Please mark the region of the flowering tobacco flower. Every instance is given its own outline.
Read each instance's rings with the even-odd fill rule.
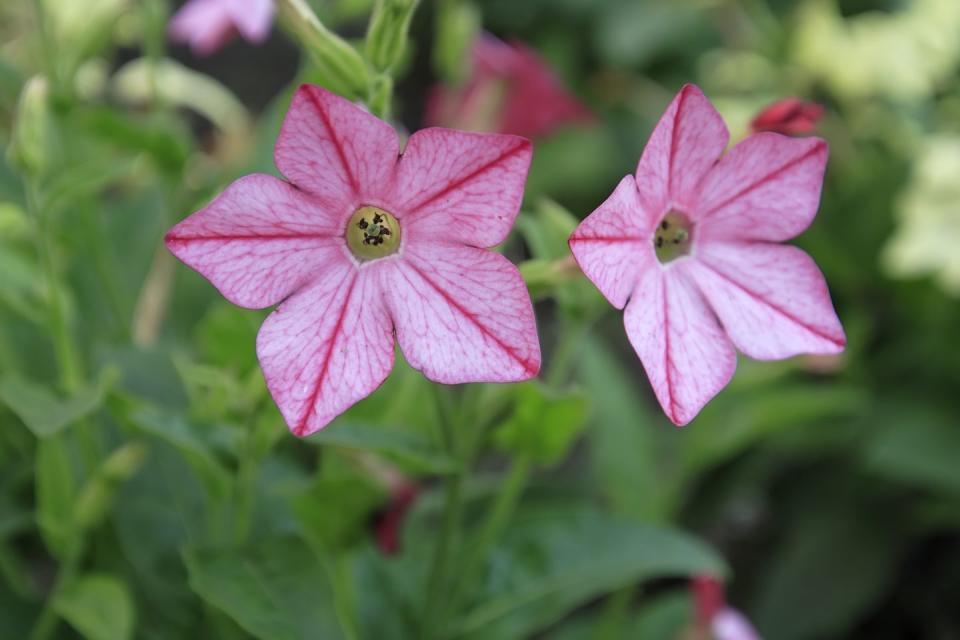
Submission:
[[[717,640],[759,640],[759,636],[745,616],[738,611],[726,605],[723,584],[714,576],[696,576],[691,581],[696,617],[695,621],[696,637],[708,637]]]
[[[805,102],[797,98],[792,97],[775,102],[764,109],[751,121],[751,129],[753,133],[764,131],[774,132],[792,136],[809,134],[814,132],[817,124],[824,114],[824,109],[821,105],[810,102]]]
[[[239,32],[245,39],[253,43],[261,43],[267,38],[273,21],[274,0],[188,0],[172,18],[169,24],[169,33],[174,40],[189,44],[195,54],[203,56],[210,55],[227,43]]]
[[[554,72],[535,50],[519,42],[506,43],[489,34],[482,34],[473,44],[471,76],[462,87],[456,88],[441,85],[434,88],[427,105],[426,123],[433,125],[442,125],[471,130],[507,133],[533,138],[544,136],[567,124],[591,121],[592,115],[573,95],[568,92]]]
[[[736,364],[734,345],[750,357],[763,360],[781,359],[801,353],[826,354],[842,352],[846,338],[833,308],[824,278],[810,257],[798,248],[776,244],[798,235],[812,222],[818,206],[827,155],[826,142],[815,138],[792,139],[773,133],[756,133],[723,154],[730,136],[719,114],[698,88],[689,84],[679,92],[656,127],[640,159],[636,174],[623,178],[611,196],[576,228],[568,243],[582,270],[614,306],[625,309],[624,319],[627,336],[641,360],[663,410],[676,425],[685,425],[731,380]]]
[[[503,382],[529,379],[540,371],[540,351],[530,299],[517,269],[504,256],[484,249],[504,241],[518,212],[532,152],[529,140],[513,136],[469,133],[436,128],[422,130],[411,136],[402,155],[395,129],[344,99],[311,84],[297,90],[275,146],[275,163],[290,182],[259,173],[241,178],[206,207],[175,226],[166,236],[167,247],[180,259],[211,281],[230,302],[251,309],[282,303],[263,323],[257,338],[257,352],[268,387],[293,433],[301,437],[314,432],[379,386],[393,367],[395,334],[408,362],[434,381],[450,384],[477,381]]]
[[[386,555],[395,555],[400,549],[400,536],[403,523],[415,500],[419,493],[419,488],[416,484],[405,482],[394,489],[391,493],[389,502],[384,510],[376,519],[374,523],[374,530],[377,544],[382,553]]]

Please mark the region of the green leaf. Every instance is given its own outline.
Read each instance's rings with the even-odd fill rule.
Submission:
[[[76,522],[81,529],[89,529],[98,525],[111,510],[117,493],[120,487],[142,467],[148,449],[144,443],[131,442],[121,446],[111,453],[90,478],[78,496],[75,507]]]
[[[54,610],[88,640],[125,640],[133,636],[135,616],[134,604],[127,584],[110,575],[92,574],[81,577],[57,594],[53,602]]]
[[[435,473],[453,473],[457,468],[459,463],[448,455],[437,450],[425,439],[411,433],[387,430],[357,423],[339,422],[327,427],[306,439],[309,443],[335,446],[358,450],[375,452],[394,459],[424,472]]]
[[[599,596],[627,585],[655,578],[688,576],[703,573],[723,575],[726,569],[721,559],[703,543],[680,531],[634,523],[587,508],[548,509],[540,508],[521,513],[498,549],[492,554],[490,574],[484,582],[483,592],[462,620],[458,636],[494,638],[526,637],[562,618],[574,609]]]
[[[501,425],[494,434],[494,440],[498,447],[515,455],[525,457],[535,463],[552,466],[563,458],[585,425],[589,403],[583,393],[569,393],[551,396],[543,386],[534,381],[513,386],[517,401],[513,413]]]
[[[80,419],[92,413],[101,406],[107,389],[112,386],[115,376],[111,374],[103,375],[98,384],[80,389],[78,392],[66,398],[60,398],[45,387],[12,374],[6,374],[0,378],[0,399],[20,418],[33,434],[40,438],[49,438]]]
[[[926,405],[885,403],[871,421],[877,428],[864,453],[864,464],[871,473],[884,476],[898,482],[954,494],[960,494],[960,465],[957,461],[957,453],[960,449],[960,432],[955,414],[942,413]]]
[[[667,428],[664,420],[651,420],[651,409],[640,400],[637,378],[624,369],[610,350],[594,337],[587,337],[580,364],[581,382],[592,401],[593,415],[589,437],[590,453],[603,495],[619,513],[648,520],[659,519],[671,510],[668,491],[670,479],[668,470],[659,468],[657,461],[661,453],[656,429]]]
[[[334,639],[342,636],[335,614],[327,575],[311,549],[299,539],[287,537],[262,540],[256,547],[240,551],[188,548],[184,554],[191,588],[205,600],[223,611],[248,632],[265,640],[293,640]]]
[[[332,477],[320,477],[304,490],[290,497],[291,507],[307,538],[320,549],[332,551],[346,548],[352,544],[366,539],[365,529],[372,513],[383,501],[385,496],[384,490],[372,482],[367,476],[342,474]]]
[[[211,499],[215,501],[223,499],[229,494],[232,480],[230,474],[216,458],[196,427],[181,416],[148,407],[133,410],[130,419],[135,427],[175,447],[192,467],[203,482]]]

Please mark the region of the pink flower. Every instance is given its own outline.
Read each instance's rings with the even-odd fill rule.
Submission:
[[[695,611],[695,627],[702,635],[718,640],[759,640],[759,636],[745,616],[738,611],[726,605],[723,584],[717,578],[710,576],[695,576],[691,582]]]
[[[800,135],[813,133],[817,123],[822,117],[825,109],[820,105],[810,102],[805,102],[797,98],[791,97],[773,103],[760,112],[751,123],[752,132],[770,131],[787,135]]]
[[[384,555],[395,555],[400,549],[401,529],[406,516],[412,507],[419,492],[419,487],[412,483],[404,483],[395,488],[391,493],[390,501],[385,509],[376,519],[374,523],[374,530],[378,547]]]
[[[793,139],[770,133],[756,133],[723,154],[730,136],[720,116],[698,88],[689,84],[679,92],[656,127],[640,159],[635,176],[626,176],[608,199],[576,228],[569,245],[580,267],[612,304],[625,310],[624,319],[627,336],[641,360],[658,399],[669,418],[677,425],[686,424],[731,380],[736,364],[735,346],[750,357],[763,360],[780,359],[801,353],[828,354],[843,351],[846,337],[834,311],[823,276],[809,256],[797,248],[778,244],[799,234],[812,222],[818,206],[827,154],[826,142],[815,138]]]
[[[244,38],[253,43],[261,43],[267,38],[272,24],[274,8],[273,0],[188,0],[172,18],[169,24],[169,34],[175,40],[189,44],[195,54],[203,56],[210,55],[229,41],[239,32]]]
[[[506,43],[489,34],[483,34],[475,41],[472,51],[472,73],[465,85],[457,88],[440,85],[434,88],[428,101],[426,122],[431,125],[442,125],[471,130],[501,132],[534,138],[546,135],[566,124],[591,121],[591,114],[573,95],[568,92],[548,64],[531,48],[519,42]]]
[[[527,379],[539,373],[540,351],[530,299],[517,269],[504,256],[484,249],[504,241],[517,215],[532,151],[529,141],[515,136],[475,134],[437,128],[421,130],[410,138],[401,157],[399,139],[393,128],[344,99],[318,87],[304,84],[295,94],[275,147],[275,163],[289,182],[259,173],[238,179],[206,207],[175,226],[165,237],[169,250],[212,282],[229,301],[247,308],[260,308],[282,303],[263,323],[257,338],[257,352],[270,391],[292,431],[300,437],[314,432],[383,383],[394,362],[394,334],[409,363],[432,380],[449,384],[477,381],[505,382]]]

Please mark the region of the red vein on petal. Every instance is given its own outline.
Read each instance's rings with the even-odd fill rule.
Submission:
[[[667,294],[666,278],[661,276],[661,294],[665,328],[664,341],[665,347],[664,354],[665,379],[669,401],[669,411],[671,419],[676,423],[678,422],[676,411],[676,403],[673,390],[671,371],[672,358],[670,356],[670,329]]]
[[[583,241],[587,242],[591,241],[616,243],[614,242],[646,242],[644,238],[632,236],[612,236],[608,237],[594,236],[575,236],[570,238],[570,242],[579,242]]]
[[[327,234],[277,234],[255,235],[220,235],[202,236],[198,235],[188,236],[171,235],[167,235],[166,242],[175,242],[208,241],[218,240],[227,241],[262,240],[301,239],[332,239],[339,236]]]
[[[338,317],[329,340],[329,347],[324,357],[315,388],[307,405],[305,413],[293,431],[294,435],[300,437],[304,436],[308,427],[307,423],[314,410],[314,406],[322,388],[338,337],[342,328],[344,318],[349,305],[359,274],[354,273]]]
[[[769,182],[774,178],[811,157],[822,149],[823,144],[819,143],[814,145],[811,149],[800,156],[786,163],[777,169],[759,179],[758,181],[747,186],[700,215],[700,221],[704,220],[713,214],[750,192]]]
[[[482,324],[478,320],[475,315],[471,313],[452,298],[449,294],[426,275],[423,270],[416,266],[411,260],[406,263],[444,299],[446,303],[457,310],[473,323],[481,332],[492,340],[512,358],[525,369],[528,374],[535,375],[538,370],[538,367],[517,354],[516,350],[508,345],[490,331]]]
[[[678,133],[678,122],[680,118],[684,102],[690,89],[685,87],[680,93],[677,104],[677,108],[674,116],[673,123],[668,164],[667,189],[667,197],[672,198],[673,193],[672,184],[674,169],[674,164]]]
[[[830,342],[838,347],[843,348],[846,344],[844,340],[839,340],[826,334],[825,332],[802,321],[794,315],[775,304],[767,300],[758,294],[719,270],[714,266],[701,259],[700,263],[721,278],[742,291],[755,301],[766,306],[775,311],[804,329],[821,338]]]
[[[351,187],[355,193],[359,193],[359,186],[350,166],[348,162],[341,142],[337,136],[322,103],[314,94],[312,88],[308,87],[306,91],[306,95],[320,116],[323,123],[329,134],[330,139],[341,161]]]
[[[409,215],[416,213],[429,204],[457,189],[467,182],[475,178],[526,147],[527,143],[523,141],[516,146],[468,174],[448,184],[442,189],[429,197],[409,210]]]

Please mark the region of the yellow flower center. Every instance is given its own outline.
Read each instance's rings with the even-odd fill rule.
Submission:
[[[689,254],[692,236],[692,225],[685,214],[675,210],[671,210],[663,218],[657,228],[653,241],[656,254],[659,261],[663,264]]]
[[[386,257],[396,252],[400,246],[400,227],[397,219],[390,213],[378,207],[370,206],[363,206],[352,215],[348,223],[346,231],[346,240],[351,251],[359,261],[368,261]]]

